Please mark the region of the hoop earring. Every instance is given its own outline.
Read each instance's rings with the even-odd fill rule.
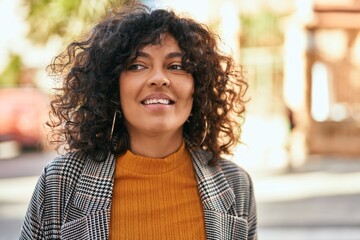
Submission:
[[[209,128],[208,123],[206,119],[206,116],[205,118],[205,130],[204,135],[199,145],[202,145],[204,142],[207,136],[207,135]]]
[[[115,113],[114,111],[114,116],[113,118],[111,130],[110,135],[110,139],[109,137],[110,142],[112,141],[114,130],[117,117],[118,114],[120,119],[122,116],[122,114],[120,110],[118,109],[116,109]]]

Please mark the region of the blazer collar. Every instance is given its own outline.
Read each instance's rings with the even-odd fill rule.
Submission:
[[[228,213],[231,207],[234,207],[235,201],[235,195],[219,165],[213,166],[209,166],[208,163],[211,158],[211,154],[203,150],[195,150],[190,147],[189,146],[189,150],[192,157],[195,171],[198,183],[199,192],[201,200],[203,204],[204,210],[213,210],[219,212]]]
[[[80,176],[79,182],[75,194],[75,206],[83,210],[85,213],[90,214],[103,209],[110,208],[114,181],[115,160],[115,156],[110,153],[106,156],[106,153],[99,153],[86,157],[84,168]],[[100,161],[101,158],[104,161]]]

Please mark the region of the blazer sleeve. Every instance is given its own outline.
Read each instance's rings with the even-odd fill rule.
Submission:
[[[248,240],[257,240],[257,214],[255,198],[254,190],[252,181],[247,172],[246,174],[248,175],[249,183],[249,200],[248,219]]]
[[[25,216],[25,219],[21,231],[19,239],[24,240],[36,239],[37,240],[45,239],[43,224],[43,220],[44,200],[46,184],[46,170],[45,168],[39,179],[37,183]]]

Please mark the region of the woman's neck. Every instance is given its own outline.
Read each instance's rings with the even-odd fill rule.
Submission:
[[[177,151],[181,146],[183,142],[183,138],[182,134],[164,134],[160,136],[158,135],[153,136],[145,135],[130,135],[131,152],[137,155],[140,155],[145,157],[158,158],[163,158]]]

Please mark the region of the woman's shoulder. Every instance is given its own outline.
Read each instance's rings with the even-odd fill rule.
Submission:
[[[221,161],[219,161],[219,165],[228,181],[232,184],[241,184],[241,186],[248,188],[252,187],[252,181],[250,176],[248,172],[243,168],[237,164],[230,160],[226,159],[221,159]]]
[[[59,155],[56,157],[46,165],[44,171],[46,175],[63,175],[67,176],[74,175],[78,173],[80,173],[84,166],[86,155],[83,154],[79,152],[68,152],[68,153],[61,155]]]
[[[256,217],[256,209],[255,205],[254,189],[251,177],[250,176],[247,171],[233,162],[229,160],[222,160],[219,164],[226,178],[229,185],[234,192],[239,216],[247,216],[248,221],[253,221]]]
[[[238,172],[240,174],[247,174],[247,171],[239,165],[237,164],[232,160],[222,158],[219,162],[219,166],[221,167],[223,171],[230,172]]]
[[[96,171],[96,169],[102,169],[111,170],[112,164],[111,166],[112,161],[109,161],[110,155],[103,152],[95,152],[91,154],[84,153],[79,151],[77,152],[69,152],[63,155],[60,155],[56,157],[45,167],[44,172],[46,176],[52,175],[53,176],[63,176],[66,178],[75,178],[80,176],[85,171],[92,172],[93,170]]]
[[[242,181],[245,181],[250,183],[251,180],[249,175],[246,170],[245,170],[237,164],[235,163],[231,160],[225,158],[221,158],[217,163],[221,170],[223,172],[227,179],[242,179]],[[213,157],[212,153],[201,149],[197,149],[194,151],[199,157],[199,159],[203,160],[203,165],[209,165],[209,160]]]

